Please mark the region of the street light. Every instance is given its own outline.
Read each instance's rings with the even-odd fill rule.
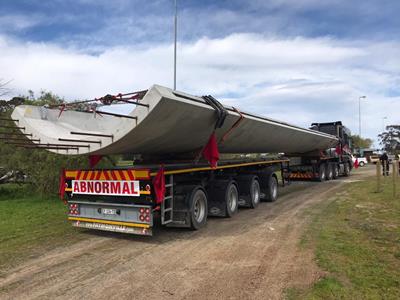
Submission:
[[[385,130],[385,120],[387,119],[386,115],[385,117],[382,117],[382,132],[386,131]]]
[[[174,90],[176,90],[176,69],[177,51],[177,0],[174,1],[175,8],[174,25]]]
[[[360,96],[359,99],[359,136],[361,139],[361,99],[365,99],[368,97],[364,96]]]

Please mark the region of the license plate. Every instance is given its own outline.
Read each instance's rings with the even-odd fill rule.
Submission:
[[[116,215],[116,209],[113,209],[103,208],[102,211],[103,214],[110,215]]]

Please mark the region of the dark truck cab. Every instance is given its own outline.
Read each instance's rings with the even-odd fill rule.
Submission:
[[[287,174],[289,180],[316,180],[321,181],[335,179],[340,176],[349,176],[353,166],[351,151],[351,133],[349,129],[343,125],[341,121],[335,121],[337,122],[317,123],[312,123],[310,129],[321,132],[333,135],[338,138],[338,142],[335,148],[331,148],[323,150],[317,150],[313,152],[299,154],[289,155],[290,159],[290,166],[289,171]]]

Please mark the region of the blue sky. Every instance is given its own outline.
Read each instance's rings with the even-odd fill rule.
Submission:
[[[362,104],[362,135],[375,139],[384,124],[399,123],[400,97],[400,17],[400,1],[386,0],[379,1],[311,0],[196,1],[179,0],[178,89],[195,94],[213,94],[224,102],[243,109],[304,126],[316,121],[343,120],[353,132],[358,132],[358,97],[365,94],[368,98]],[[154,83],[172,86],[173,0],[138,1],[118,0],[110,1],[100,0],[6,1],[1,2],[0,27],[0,79],[10,80],[11,96],[32,89],[36,92],[46,88],[68,99],[89,98],[107,93],[143,89]]]

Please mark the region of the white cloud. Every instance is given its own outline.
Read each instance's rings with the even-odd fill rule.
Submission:
[[[10,14],[6,14],[8,15],[4,15],[0,16],[0,26],[1,30],[15,31],[19,31],[27,29],[37,25],[38,24],[42,22],[43,16],[39,16],[36,14],[26,15]]]
[[[388,116],[387,123],[399,123],[400,100],[399,73],[400,60],[395,49],[399,49],[399,44],[394,42],[369,44],[361,41],[339,41],[327,38],[301,38],[287,39],[269,38],[254,34],[237,34],[218,39],[203,38],[193,43],[178,44],[178,89],[199,95],[213,94],[225,102],[242,109],[304,126],[316,121],[343,120],[354,132],[358,132],[358,97],[365,94],[368,98],[363,104],[363,134],[375,139],[382,126],[382,117]],[[0,78],[13,79],[11,87],[15,94],[25,93],[29,89],[36,91],[47,89],[70,100],[97,97],[105,94],[141,90],[155,83],[172,86],[172,45],[161,44],[145,48],[127,47],[113,47],[96,56],[88,54],[84,50],[63,48],[55,44],[35,43],[24,43],[2,36],[0,40]]]

